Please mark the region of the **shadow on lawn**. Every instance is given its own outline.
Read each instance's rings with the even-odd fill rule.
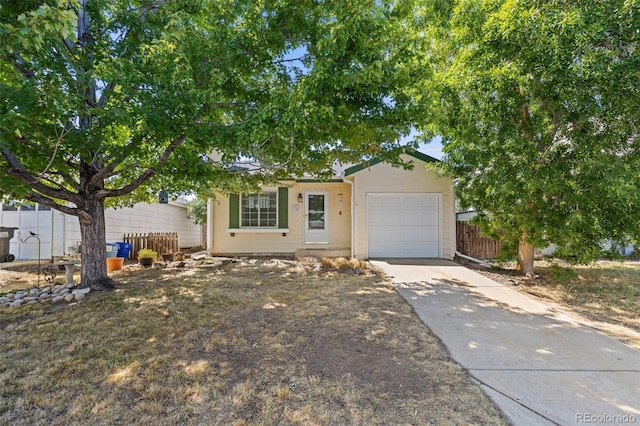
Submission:
[[[279,423],[364,424],[502,423],[501,416],[460,367],[451,361],[438,339],[434,338],[389,284],[372,275],[364,277],[330,272],[229,265],[223,268],[188,271],[160,270],[118,275],[121,284],[114,293],[92,295],[80,303],[60,308],[54,305],[36,310],[23,310],[7,322],[0,341],[5,349],[0,356],[0,378],[6,391],[0,405],[0,421],[14,424],[55,423],[112,424],[116,423],[183,424],[275,424]]]

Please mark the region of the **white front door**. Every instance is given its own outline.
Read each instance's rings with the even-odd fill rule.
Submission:
[[[311,191],[305,193],[304,209],[305,213],[304,233],[305,243],[329,243],[329,195],[328,191]]]

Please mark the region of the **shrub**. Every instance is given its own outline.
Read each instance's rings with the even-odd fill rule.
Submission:
[[[158,253],[157,252],[150,249],[141,249],[138,253],[138,257],[137,255],[138,260],[142,258],[150,258],[157,259],[158,255]]]
[[[365,261],[353,258],[348,259],[343,257],[338,258],[323,258],[322,261],[323,266],[330,269],[337,269],[341,270],[352,269],[366,269],[366,263]]]

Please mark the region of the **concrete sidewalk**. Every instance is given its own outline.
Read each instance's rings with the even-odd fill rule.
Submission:
[[[461,364],[514,425],[629,424],[640,424],[640,352],[588,326],[559,308],[551,307],[452,262],[440,260],[379,260],[370,262],[387,274],[401,295],[407,300],[424,323],[441,339],[455,361]]]

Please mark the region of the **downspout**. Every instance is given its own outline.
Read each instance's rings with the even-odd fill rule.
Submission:
[[[353,258],[355,257],[355,216],[354,218],[355,210],[355,190],[354,181],[346,180],[343,175],[342,181],[350,186],[351,190],[350,198],[351,210],[350,216],[351,226],[351,236],[350,253],[350,257]]]
[[[455,255],[464,259],[475,262],[483,266],[490,268],[492,265],[488,262],[463,254],[456,250]]]
[[[209,198],[207,201],[207,210],[206,233],[206,249],[208,253],[213,253],[213,241],[214,237],[213,232],[213,219],[214,211],[213,199]]]

